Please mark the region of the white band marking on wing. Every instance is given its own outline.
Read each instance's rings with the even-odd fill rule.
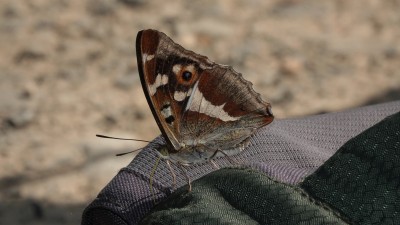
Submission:
[[[151,84],[148,85],[149,93],[152,97],[156,92],[158,87],[168,84],[168,77],[169,76],[165,75],[158,74],[156,77],[155,82],[152,84]]]
[[[184,111],[188,110],[205,114],[211,117],[217,118],[223,121],[235,121],[239,119],[241,118],[239,117],[234,117],[230,116],[227,112],[225,112],[223,108],[226,103],[223,104],[218,106],[213,105],[211,102],[204,98],[203,94],[201,93],[197,87],[198,83],[197,82],[194,88],[194,94],[191,95],[188,101],[188,103]]]

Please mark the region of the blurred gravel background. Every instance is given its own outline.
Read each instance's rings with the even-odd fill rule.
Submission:
[[[133,156],[114,157],[114,154],[141,147],[139,143],[100,139],[93,137],[96,133],[151,140],[160,133],[155,123],[141,89],[137,69],[134,43],[138,30],[149,28],[161,30],[185,47],[207,56],[218,63],[231,65],[256,85],[255,89],[272,104],[276,117],[283,118],[342,110],[348,108],[400,99],[400,0],[365,0],[361,1],[329,0],[214,1],[110,0],[39,0],[21,1],[3,0],[0,4],[0,224],[79,224],[82,211],[119,169],[129,163]]]

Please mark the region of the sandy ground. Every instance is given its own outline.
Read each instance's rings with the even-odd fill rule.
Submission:
[[[114,157],[114,154],[141,147],[140,143],[100,139],[93,137],[96,133],[151,140],[160,133],[155,123],[143,94],[138,76],[134,44],[137,32],[142,29],[151,28],[161,30],[185,47],[207,56],[218,63],[231,65],[255,85],[255,89],[273,105],[273,111],[278,118],[283,118],[335,111],[375,103],[400,99],[400,0],[333,1],[304,0],[240,1],[191,1],[101,0],[42,0],[20,1],[3,0],[0,4],[0,224],[79,224],[82,211],[119,169],[129,163],[133,156]]]

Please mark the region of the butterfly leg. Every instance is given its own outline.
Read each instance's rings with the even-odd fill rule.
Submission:
[[[158,157],[151,171],[149,179],[149,183],[151,195],[152,195],[154,204],[156,204],[155,199],[155,194],[153,188],[153,179],[158,166],[161,159],[161,157]]]
[[[239,163],[238,161],[232,158],[227,154],[223,151],[219,149],[217,149],[216,152],[217,154],[217,152],[221,152],[228,160],[231,164],[236,165],[240,164]]]
[[[171,188],[172,190],[175,189],[176,185],[176,176],[171,165],[171,164],[170,160],[166,159],[166,162],[172,176],[173,182],[172,181],[172,186]]]
[[[211,162],[213,158],[216,157],[217,153],[219,152],[223,154],[228,160],[231,164],[235,165],[239,165],[240,163],[236,160],[232,158],[222,150],[221,149],[217,149],[209,159]]]
[[[187,173],[187,171],[183,168],[184,166],[182,163],[178,162],[177,164],[179,169],[181,170],[185,177],[187,181],[189,188],[188,187],[188,192],[191,192],[192,188],[191,184],[191,180]]]
[[[221,168],[216,164],[214,160],[210,159],[210,161],[211,163],[215,170],[216,169],[217,170]]]

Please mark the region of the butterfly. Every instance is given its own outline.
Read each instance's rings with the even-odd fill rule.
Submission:
[[[221,65],[213,62],[206,57],[188,50],[177,44],[165,34],[156,30],[143,30],[138,33],[136,41],[137,63],[141,82],[145,96],[158,126],[166,143],[166,153],[162,153],[164,158],[184,165],[208,161],[218,155],[232,156],[239,153],[248,145],[250,136],[259,128],[271,123],[274,117],[271,111],[271,105],[261,99],[260,95],[253,90],[252,84],[229,66]]]

